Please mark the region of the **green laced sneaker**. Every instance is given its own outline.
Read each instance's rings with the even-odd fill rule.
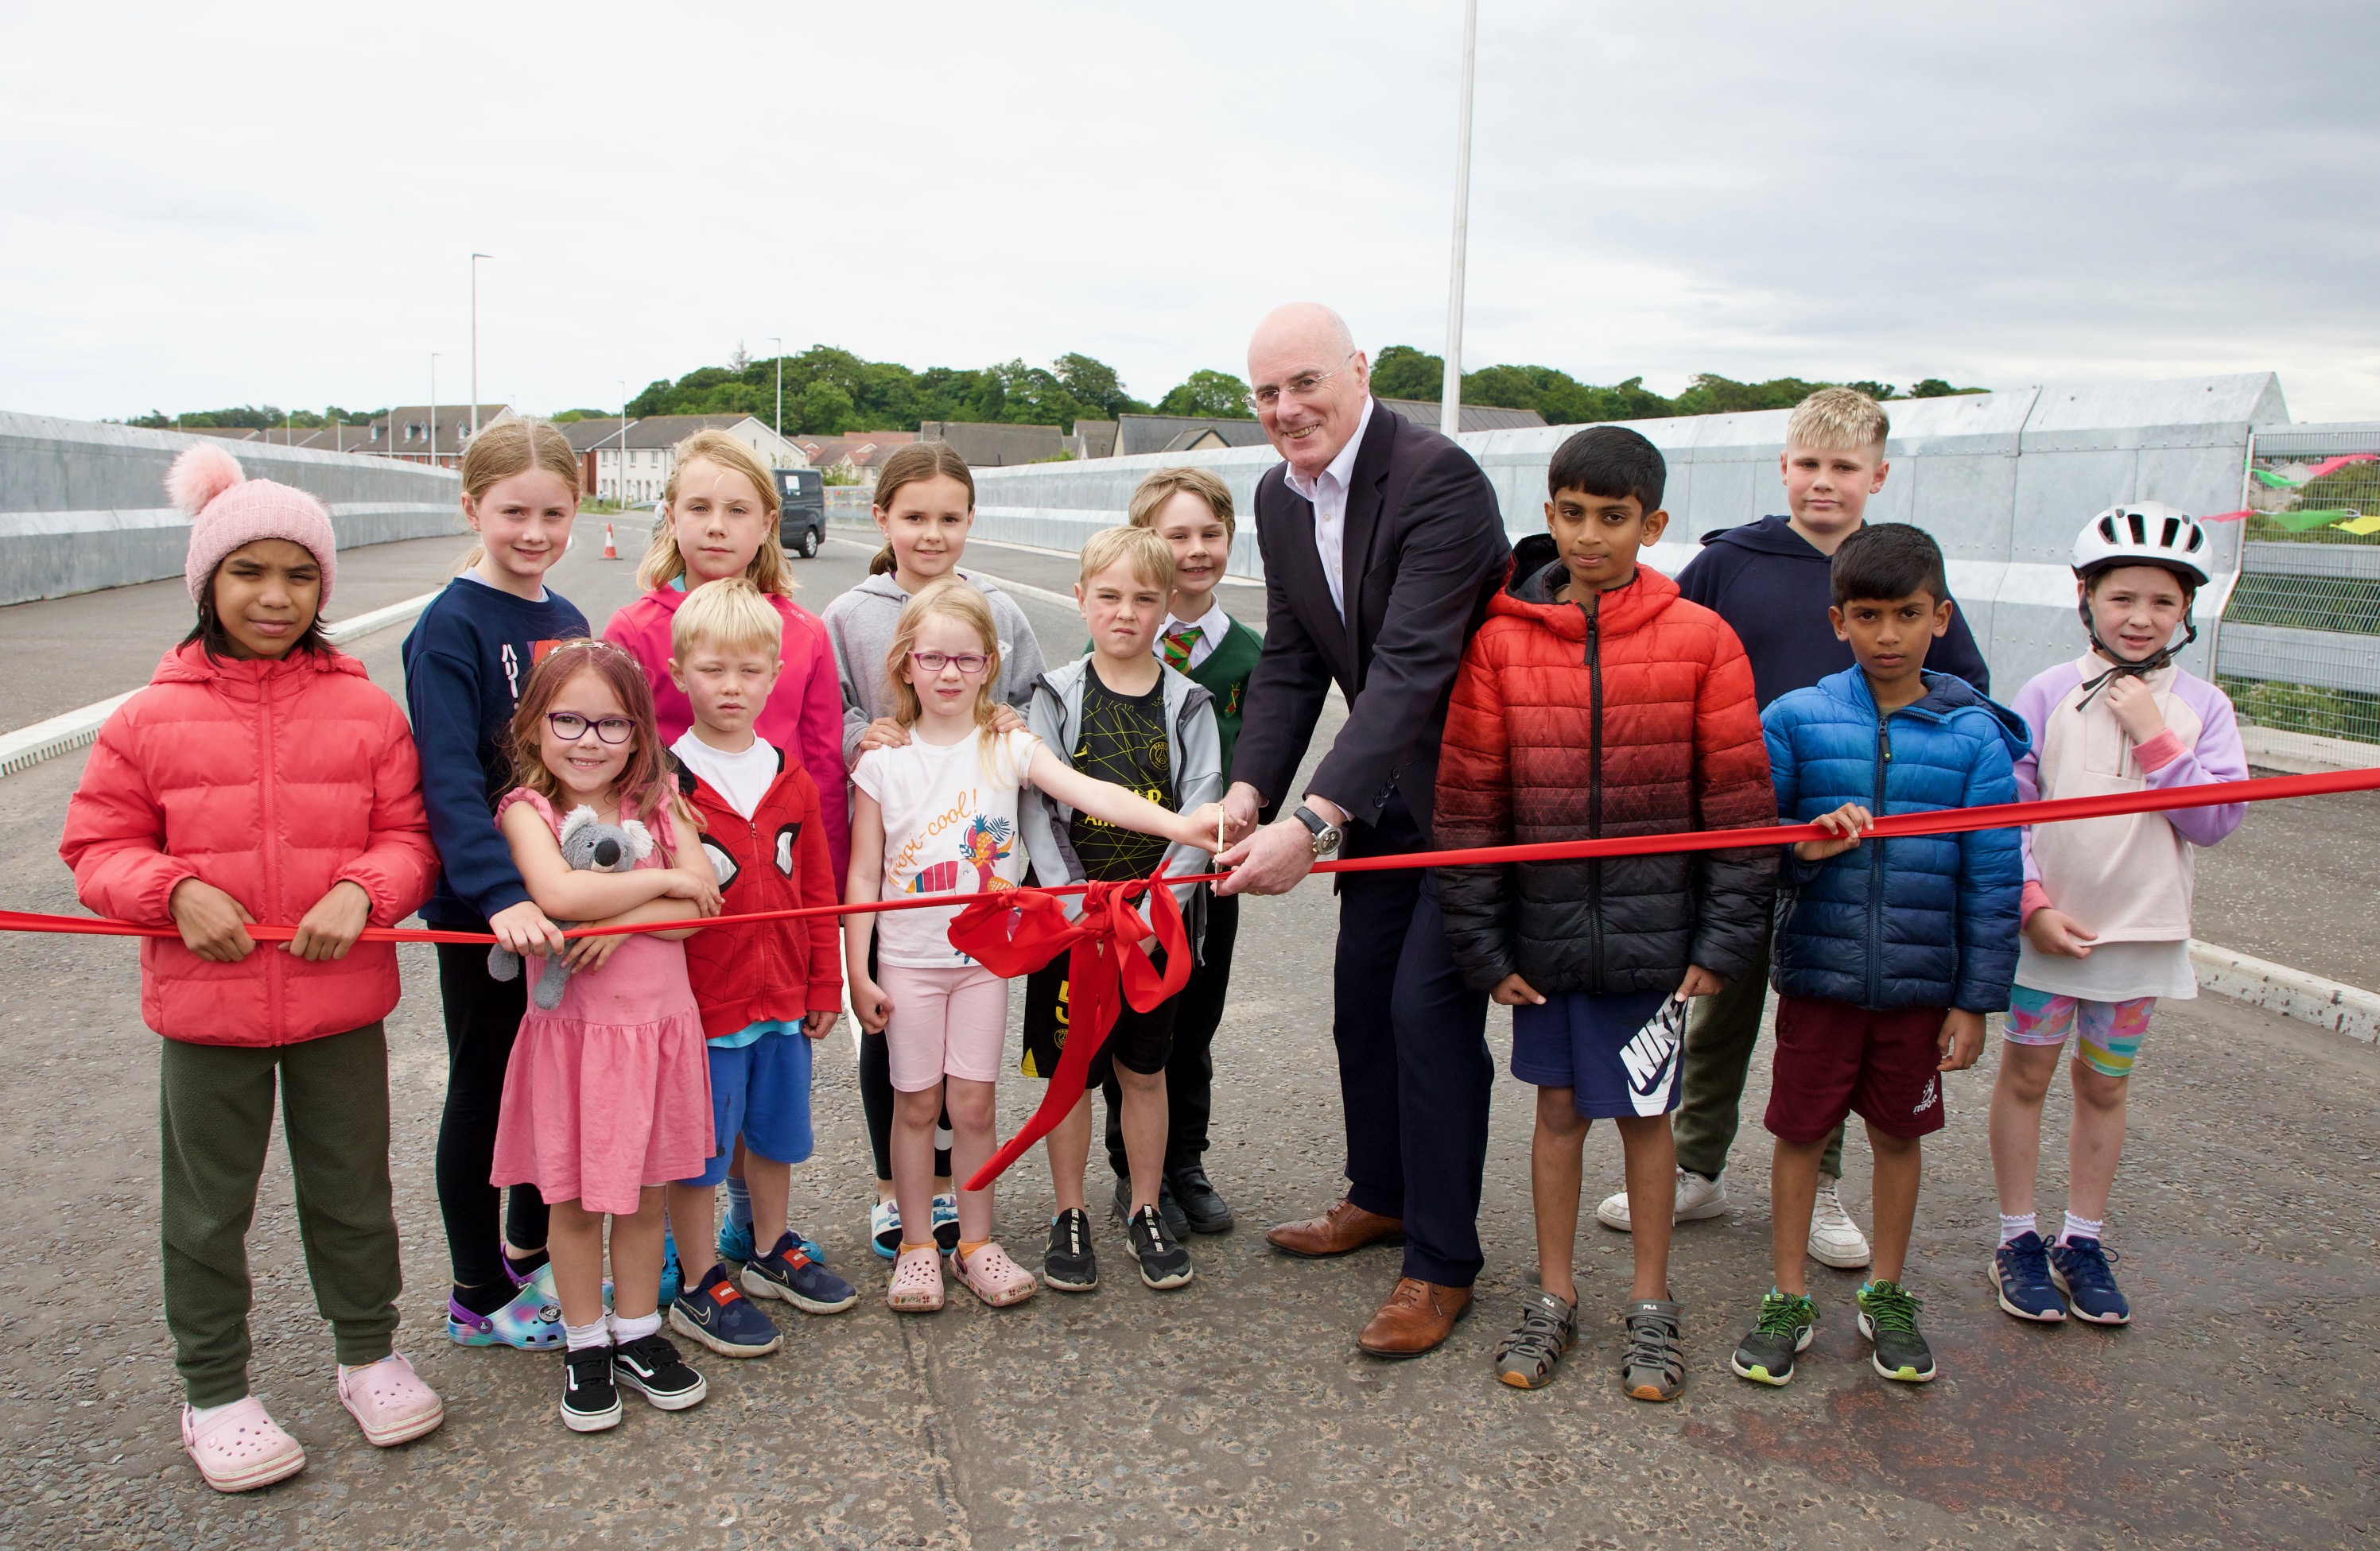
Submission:
[[[1811,1345],[1819,1315],[1814,1301],[1805,1295],[1788,1295],[1773,1290],[1763,1297],[1757,1326],[1742,1340],[1730,1360],[1732,1372],[1741,1377],[1779,1387],[1792,1381],[1798,1354]]]
[[[1912,1383],[1932,1382],[1937,1371],[1928,1344],[1916,1327],[1916,1318],[1923,1303],[1892,1281],[1876,1281],[1863,1286],[1857,1293],[1859,1330],[1873,1343],[1872,1363],[1876,1373],[1888,1379]]]

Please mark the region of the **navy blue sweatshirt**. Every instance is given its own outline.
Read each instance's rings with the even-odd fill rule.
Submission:
[[[1830,559],[1791,528],[1786,516],[1773,515],[1752,524],[1704,535],[1703,549],[1675,578],[1684,598],[1716,611],[1737,634],[1752,664],[1756,702],[1764,709],[1779,697],[1853,666],[1851,646],[1835,636],[1830,621]],[[1954,608],[1947,634],[1932,642],[1925,662],[1925,670],[1954,674],[1988,697],[1989,671],[1961,610]]]
[[[529,897],[493,817],[494,805],[514,784],[505,735],[520,693],[541,653],[552,642],[591,634],[581,611],[550,588],[545,601],[531,602],[474,579],[458,577],[425,610],[403,644],[407,702],[419,757],[430,830],[443,866],[437,891],[419,914],[431,927],[484,932],[488,917]]]

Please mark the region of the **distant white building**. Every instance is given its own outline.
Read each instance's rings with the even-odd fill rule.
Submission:
[[[582,458],[582,483],[590,498],[627,504],[660,501],[669,479],[676,444],[698,430],[719,429],[748,445],[764,465],[771,468],[804,467],[810,464],[802,448],[753,416],[723,414],[644,417],[627,421],[624,438],[619,418],[590,418],[561,426]]]

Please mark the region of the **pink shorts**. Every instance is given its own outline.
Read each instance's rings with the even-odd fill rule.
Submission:
[[[981,966],[922,968],[880,963],[876,979],[892,1004],[886,1032],[891,1085],[900,1092],[917,1092],[933,1087],[946,1076],[993,1084],[998,1078],[1008,1021],[1009,982]]]

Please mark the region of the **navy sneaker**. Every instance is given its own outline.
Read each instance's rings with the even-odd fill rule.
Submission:
[[[2110,1266],[2119,1257],[2093,1238],[2071,1238],[2050,1247],[2046,1253],[2055,1285],[2068,1296],[2073,1316],[2085,1322],[2109,1326],[2128,1325],[2131,1315],[2129,1303],[2113,1278]]]
[[[743,1290],[754,1296],[781,1299],[809,1314],[821,1315],[838,1313],[852,1307],[857,1297],[856,1289],[813,1255],[798,1237],[788,1230],[769,1253],[747,1262],[742,1274]]]
[[[783,1339],[772,1320],[740,1291],[723,1262],[715,1264],[696,1287],[684,1292],[669,1305],[669,1323],[674,1328],[722,1355],[737,1358],[759,1357],[777,1351]]]
[[[2006,1314],[2023,1320],[2043,1323],[2063,1323],[2067,1309],[2052,1279],[2046,1247],[2037,1232],[2029,1230],[2015,1239],[2001,1244],[1996,1251],[1987,1277],[1997,1290],[1998,1304]]]

